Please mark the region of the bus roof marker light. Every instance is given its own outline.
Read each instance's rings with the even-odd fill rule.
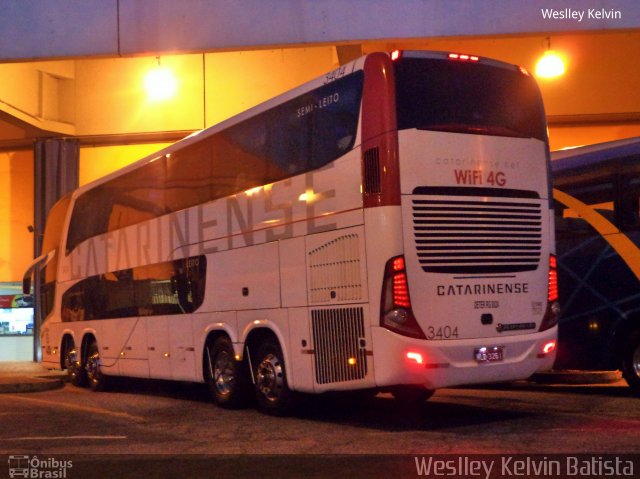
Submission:
[[[391,53],[391,57],[392,61],[396,61],[396,60],[400,59],[401,55],[401,51],[400,50],[396,50]]]
[[[448,56],[449,59],[467,61],[471,61],[475,62],[479,61],[479,57],[474,55],[463,54],[455,53],[449,53]]]

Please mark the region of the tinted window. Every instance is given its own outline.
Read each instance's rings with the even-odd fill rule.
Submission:
[[[316,169],[340,157],[353,147],[357,132],[363,75],[360,71],[314,90],[183,148],[167,157],[160,157],[146,165],[116,178],[85,193],[76,200],[69,230],[66,248],[68,252],[88,238],[153,218]]]
[[[77,283],[63,294],[62,303],[62,321],[74,321],[142,316],[180,314],[193,312],[200,307],[204,299],[206,268],[206,257],[200,256],[117,271],[90,277]]]
[[[48,253],[53,250],[59,248],[64,223],[66,219],[67,212],[70,201],[70,196],[65,196],[53,205],[48,215],[42,242],[42,253]],[[39,276],[40,280],[40,298],[41,318],[45,318],[50,314],[53,309],[55,297],[58,257],[59,252],[57,252],[46,266],[41,271]]]
[[[431,59],[404,58],[396,62],[397,81],[398,127],[404,129],[416,128],[430,130],[531,138],[535,138],[546,141],[546,124],[540,96],[534,80],[520,71],[481,63]]]
[[[73,211],[66,244],[67,253],[81,242],[93,236],[141,222],[148,219],[164,214],[167,210],[165,203],[164,186],[166,182],[166,161],[163,156],[142,167],[122,175],[83,194],[76,200]]]
[[[621,196],[619,208],[620,210],[620,223],[623,229],[636,229],[640,228],[640,177],[633,177],[623,177],[621,180]],[[640,175],[637,171],[634,175]]]
[[[594,171],[586,168],[554,178],[554,186],[560,190],[574,197],[598,212],[623,232],[640,228],[640,178],[632,165],[626,165],[616,162],[611,162],[613,168],[602,171]],[[591,229],[578,213],[566,207],[556,200],[555,204],[556,212],[556,225],[559,232],[572,232],[576,233],[585,232]]]

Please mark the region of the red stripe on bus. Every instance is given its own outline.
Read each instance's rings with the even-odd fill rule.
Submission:
[[[363,178],[366,178],[364,155],[366,151],[377,148],[379,157],[379,191],[373,192],[363,191],[363,203],[365,207],[400,205],[400,188],[398,158],[398,144],[395,91],[395,77],[393,64],[388,55],[381,53],[373,53],[366,58],[364,68],[365,77],[362,104],[362,164]]]

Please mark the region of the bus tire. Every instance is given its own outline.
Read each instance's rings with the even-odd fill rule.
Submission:
[[[253,371],[257,406],[260,411],[267,414],[277,416],[283,416],[288,415],[291,411],[293,403],[293,392],[289,389],[287,381],[285,364],[282,350],[277,340],[270,338],[265,340],[257,349]]]
[[[397,386],[391,390],[392,395],[396,401],[404,405],[413,406],[420,405],[427,401],[434,393],[434,390],[427,389],[421,386]]]
[[[244,361],[236,361],[235,352],[229,338],[225,336],[220,336],[213,343],[207,342],[206,349],[205,364],[208,372],[207,381],[213,401],[219,406],[229,409],[241,408],[247,405],[250,394],[250,387],[249,376]]]
[[[636,395],[640,395],[640,330],[636,330],[628,339],[624,348],[622,366],[623,377]]]
[[[64,353],[64,366],[67,371],[69,382],[74,386],[79,387],[83,387],[87,385],[87,379],[85,370],[81,362],[81,355],[79,350],[75,346],[72,341],[68,341],[65,346]]]
[[[85,362],[85,370],[88,383],[91,390],[97,392],[108,390],[108,378],[103,374],[101,360],[97,343],[94,339],[89,345],[87,349],[87,354]]]

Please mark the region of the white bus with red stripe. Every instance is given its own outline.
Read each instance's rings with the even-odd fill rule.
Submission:
[[[371,54],[73,192],[56,204],[49,215],[42,254],[30,268],[40,270],[39,299],[42,316],[42,363],[69,370],[73,383],[103,389],[107,378],[116,375],[207,382],[217,404],[236,408],[254,397],[261,410],[279,415],[289,408],[295,391],[311,393],[366,389],[390,391],[399,397],[423,400],[439,387],[521,379],[552,366],[555,355],[557,297],[550,202],[548,145],[543,105],[535,82],[523,68],[469,55],[410,51]]]

